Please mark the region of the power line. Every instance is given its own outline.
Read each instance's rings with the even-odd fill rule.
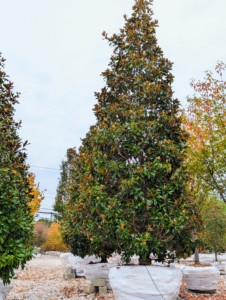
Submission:
[[[44,212],[38,211],[37,214],[48,214],[52,215],[53,214],[58,214],[55,212]]]
[[[49,171],[44,170],[40,170],[34,169],[35,172],[38,171],[50,173],[54,173],[59,174],[59,172]],[[33,169],[32,167],[31,169]]]
[[[54,196],[55,196],[56,192],[51,192],[48,188],[48,194],[50,194]]]
[[[37,214],[38,217],[40,213],[41,214],[50,214],[50,219],[52,222],[52,218],[55,213],[56,215],[56,212],[43,212],[39,211]]]
[[[31,166],[30,167],[41,168],[48,169],[59,170],[61,169],[51,168],[38,166]]]

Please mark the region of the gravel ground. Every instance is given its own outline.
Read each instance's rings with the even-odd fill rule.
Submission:
[[[92,294],[88,295],[84,293],[84,286],[87,285],[86,279],[76,279],[64,280],[62,275],[66,272],[62,268],[59,256],[43,255],[39,258],[36,258],[29,262],[24,270],[19,272],[17,279],[14,280],[14,287],[9,294],[7,298],[9,300],[63,300],[67,299],[86,300],[113,300],[115,299],[112,293],[108,293],[107,295]],[[190,300],[226,300],[226,276],[221,276],[218,286],[217,292],[215,295],[199,294],[195,294],[188,291],[184,282],[182,283],[180,295]]]
[[[17,278],[14,282],[14,287],[9,294],[7,298],[9,300],[59,300],[63,299],[90,300],[113,300],[114,298],[112,292],[106,295],[92,294],[88,295],[84,293],[84,286],[87,285],[86,279],[76,279],[64,280],[62,277],[65,272],[62,268],[61,263],[59,257],[47,255],[43,255],[39,258],[35,258],[28,263],[25,269],[19,273]]]

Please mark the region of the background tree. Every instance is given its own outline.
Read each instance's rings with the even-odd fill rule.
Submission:
[[[34,227],[35,235],[34,241],[34,245],[39,247],[46,242],[47,238],[47,235],[48,231],[47,227],[43,222],[37,221]]]
[[[58,221],[62,220],[64,212],[65,203],[68,201],[69,197],[69,192],[71,179],[70,178],[70,171],[73,167],[73,163],[75,158],[76,152],[76,150],[70,147],[67,151],[66,156],[66,160],[61,162],[60,170],[61,168],[60,178],[56,193],[55,202],[53,208],[53,209],[56,213],[54,216],[55,220]]]
[[[74,150],[74,154],[73,163],[70,169],[70,179],[71,185],[67,184],[68,199],[65,201],[64,206],[63,214],[61,220],[61,229],[63,240],[69,248],[73,254],[78,254],[83,256],[83,253],[88,253],[90,249],[90,240],[86,236],[86,232],[78,232],[75,228],[76,219],[74,213],[75,215],[75,210],[78,207],[73,204],[78,200],[80,193],[80,173],[83,167],[84,167],[83,162],[80,158],[79,154]]]
[[[200,187],[204,191],[207,193],[211,191],[218,195],[226,204],[226,101],[225,97],[226,81],[223,81],[223,71],[225,70],[226,66],[223,62],[218,62],[215,69],[219,76],[219,79],[215,79],[211,71],[206,71],[206,76],[203,81],[198,81],[192,80],[191,85],[196,93],[193,97],[188,98],[189,105],[188,106],[184,113],[184,119],[185,129],[189,131],[190,135],[188,142],[188,155],[187,159],[189,171],[193,178],[193,184]]]
[[[202,212],[203,221],[204,219],[205,230],[199,234],[199,237],[207,248],[214,251],[216,260],[217,260],[217,253],[223,251],[226,247],[226,209],[224,203],[218,199],[215,195],[210,195],[206,201],[203,207]]]
[[[47,233],[47,237],[46,241],[42,244],[42,249],[49,251],[59,251],[64,252],[68,250],[67,246],[64,244],[62,238],[60,230],[60,225],[57,223],[55,222],[54,221],[48,229]]]
[[[215,69],[219,76],[219,79],[215,79],[211,71],[206,71],[206,76],[203,81],[198,81],[192,80],[191,85],[196,93],[193,97],[188,98],[189,104],[183,114],[183,121],[185,128],[189,133],[187,156],[186,163],[192,180],[191,185],[192,192],[199,208],[200,212],[205,212],[206,201],[215,194],[215,198],[219,196],[225,203],[225,196],[226,186],[225,175],[226,165],[225,161],[226,155],[226,132],[225,128],[226,122],[226,105],[224,93],[226,84],[223,80],[223,72],[225,69],[225,64],[222,62],[218,62]],[[216,203],[208,201],[209,209],[209,217],[212,221],[212,218],[219,208],[217,205],[216,208],[210,206],[211,202],[214,206]],[[204,223],[208,221],[207,215],[202,213]],[[206,229],[206,234],[205,241],[208,233],[210,243],[211,232]],[[218,220],[213,225],[217,231],[217,225]],[[196,246],[196,261],[198,261],[197,248]],[[223,237],[221,233],[221,241],[223,244]],[[200,232],[197,237],[203,236]],[[220,236],[216,234],[216,238]],[[219,231],[221,226],[218,227]]]
[[[24,267],[26,262],[32,258],[33,246],[32,248],[33,228],[33,218],[29,204],[33,199],[28,179],[29,175],[28,167],[26,163],[26,157],[25,148],[27,141],[23,144],[18,134],[21,122],[15,122],[13,118],[15,109],[14,107],[18,102],[19,95],[13,93],[13,83],[9,81],[6,74],[3,69],[5,61],[0,54],[0,277],[4,283],[8,283],[14,274],[14,269],[20,266]]]
[[[157,254],[161,260],[165,258],[166,250],[177,244],[186,245],[190,239],[191,229],[194,223],[186,221],[193,216],[192,208],[193,204],[186,193],[185,185],[188,178],[183,166],[184,154],[186,146],[187,135],[181,128],[181,120],[178,115],[179,109],[179,103],[177,99],[173,99],[173,92],[171,86],[173,82],[172,63],[165,59],[155,37],[157,22],[152,19],[151,0],[137,0],[133,8],[133,12],[131,17],[124,16],[126,22],[120,33],[109,37],[104,31],[103,35],[114,49],[114,53],[111,57],[109,67],[103,74],[106,85],[100,93],[94,93],[98,101],[94,109],[97,120],[96,125],[92,127],[83,142],[76,160],[76,167],[73,171],[73,188],[67,206],[67,213],[64,223],[63,229],[68,239],[68,244],[73,245],[75,253],[82,256],[95,253],[104,259],[114,251],[124,252],[124,258],[128,259],[135,253],[148,260],[150,251]],[[186,232],[185,237],[181,232]]]
[[[32,195],[32,200],[29,204],[31,211],[32,214],[34,215],[40,208],[41,202],[43,201],[44,197],[43,192],[40,192],[39,188],[39,184],[36,184],[35,181],[35,174],[31,173],[30,173],[28,178],[30,190],[30,194]]]
[[[49,220],[51,219],[44,218],[40,218],[39,217],[38,222],[42,222],[46,227],[50,227],[53,221]]]

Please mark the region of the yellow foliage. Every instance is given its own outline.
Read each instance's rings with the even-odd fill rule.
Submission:
[[[206,76],[203,81],[198,81],[192,80],[191,84],[196,94],[192,98],[188,98],[189,105],[182,116],[182,120],[184,128],[189,134],[189,138],[187,142],[187,167],[193,179],[192,186],[193,191],[195,186],[198,190],[207,192],[211,191],[220,196],[220,197],[226,204],[226,189],[225,180],[226,158],[226,131],[225,127],[226,119],[226,103],[225,99],[226,81],[222,81],[222,72],[226,70],[226,65],[222,62],[218,62],[215,70],[219,75],[219,79],[215,79],[212,72],[206,71]],[[206,199],[206,194],[202,196]]]
[[[62,238],[61,233],[59,229],[60,226],[59,223],[53,222],[50,227],[51,228],[48,228],[47,238],[46,242],[42,245],[42,248],[48,251],[59,251],[64,252],[68,250],[67,246],[64,244]]]
[[[39,210],[40,206],[41,203],[44,198],[44,197],[41,191],[40,193],[39,187],[40,186],[35,183],[35,175],[32,173],[31,172],[28,178],[29,183],[29,187],[30,187],[31,191],[30,193],[33,197],[32,201],[29,204],[30,209],[31,207],[31,212],[33,215]]]

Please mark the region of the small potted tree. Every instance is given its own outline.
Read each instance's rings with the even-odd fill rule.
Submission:
[[[193,290],[209,292],[217,290],[217,284],[219,280],[220,271],[225,271],[225,264],[221,263],[224,258],[221,254],[219,261],[218,258],[217,252],[221,250],[225,247],[226,239],[226,220],[225,205],[214,195],[210,194],[205,204],[202,209],[202,215],[204,222],[205,226],[205,230],[200,234],[200,238],[205,245],[214,250],[214,254],[212,257],[212,262],[215,257],[215,262],[208,263],[203,257],[200,264],[198,259],[195,260],[195,265],[186,267],[183,271],[185,280],[189,289]]]
[[[183,269],[183,278],[186,283],[188,289],[194,292],[213,293],[216,291],[220,273],[219,272],[218,268],[217,268],[213,265],[212,261],[209,257],[207,258],[202,258],[201,263],[200,261],[199,254],[198,245],[200,241],[199,240],[195,240],[195,248],[194,261],[188,265],[186,265]]]
[[[162,296],[174,300],[178,292],[182,276],[181,271],[174,268],[151,267],[150,252],[157,256],[159,261],[164,261],[168,249],[174,248],[182,250],[191,238],[190,233],[195,219],[193,203],[186,192],[187,173],[183,165],[186,145],[187,135],[182,129],[179,114],[179,101],[173,98],[172,84],[173,82],[172,63],[165,58],[155,36],[157,21],[152,19],[151,0],[136,0],[131,18],[125,17],[126,25],[110,38],[104,31],[103,35],[114,49],[108,68],[103,74],[106,85],[100,93],[94,93],[98,101],[94,109],[97,121],[84,138],[72,170],[71,190],[69,199],[66,205],[63,223],[65,238],[76,255],[83,256],[95,253],[105,262],[114,251],[122,255],[122,259],[127,263],[134,254],[140,255],[140,266],[124,266],[113,269],[110,278],[116,298],[120,300],[124,292],[118,290],[114,278],[118,278],[125,283],[127,293],[130,288],[129,299],[157,299]],[[136,280],[138,285],[145,285],[140,289],[135,284]],[[187,221],[191,217],[193,222]]]

